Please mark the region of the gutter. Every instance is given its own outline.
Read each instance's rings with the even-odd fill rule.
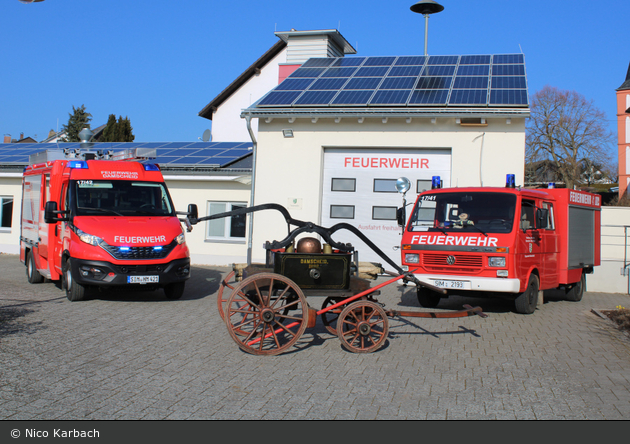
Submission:
[[[253,144],[252,149],[253,153],[252,162],[251,189],[250,200],[250,206],[254,206],[255,190],[256,165],[257,153],[257,141],[251,125],[251,115],[245,116],[248,131]],[[248,230],[247,253],[247,264],[251,266],[252,260],[252,252],[254,213],[250,213],[250,218]]]

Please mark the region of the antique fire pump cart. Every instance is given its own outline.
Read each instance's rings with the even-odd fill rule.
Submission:
[[[427,287],[414,278],[412,270],[405,272],[354,226],[342,223],[326,228],[292,218],[286,208],[277,204],[264,204],[198,218],[195,205],[190,205],[188,219],[193,225],[199,222],[271,209],[281,212],[288,224],[288,236],[280,241],[266,242],[266,264],[250,264],[241,269],[236,268],[223,279],[217,296],[218,309],[227,326],[229,334],[241,349],[254,355],[275,355],[285,352],[298,341],[307,328],[314,328],[319,315],[327,331],[337,335],[346,349],[356,353],[368,353],[378,350],[384,343],[388,334],[388,317],[456,318],[477,315],[486,317],[481,308],[465,305],[463,310],[452,312],[386,311],[374,297],[382,287],[395,283],[401,279]],[[393,277],[373,287],[368,280],[358,276],[358,265],[356,252],[351,244],[337,243],[331,236],[342,228],[352,232],[396,270],[396,272],[380,271]],[[325,296],[320,310],[312,309],[307,302],[307,296]],[[325,241],[323,248],[318,239],[310,237],[295,240],[301,233],[315,233]],[[440,288],[429,286],[432,291],[443,292]]]

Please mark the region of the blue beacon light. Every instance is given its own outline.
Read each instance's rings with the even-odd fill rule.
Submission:
[[[440,176],[433,176],[432,179],[432,189],[437,189],[441,188],[441,180]]]
[[[515,188],[515,175],[513,174],[507,174],[506,177],[506,187],[509,188]]]

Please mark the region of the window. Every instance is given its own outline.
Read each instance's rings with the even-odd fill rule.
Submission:
[[[380,192],[385,193],[397,193],[396,185],[397,179],[374,179],[374,192],[376,193]]]
[[[11,228],[12,215],[13,211],[13,197],[5,196],[0,196],[0,217],[1,223],[0,228],[5,229]]]
[[[424,191],[431,190],[432,188],[432,181],[430,180],[418,180],[417,183],[417,193],[419,194]]]
[[[343,205],[331,205],[330,210],[330,218],[345,219],[354,219],[355,210],[355,206]]]
[[[548,210],[547,227],[548,230],[555,230],[554,217],[553,206],[552,204],[547,202],[543,202],[542,206],[543,208]]]
[[[333,178],[332,181],[331,191],[346,192],[356,192],[356,179],[348,178],[349,179],[343,178]]]
[[[206,239],[211,240],[235,240],[240,241],[245,239],[246,214],[231,216],[207,221]],[[207,215],[212,215],[231,211],[247,207],[246,203],[226,202],[208,202],[208,208]]]
[[[372,220],[396,220],[396,215],[397,207],[373,206],[372,209]]]

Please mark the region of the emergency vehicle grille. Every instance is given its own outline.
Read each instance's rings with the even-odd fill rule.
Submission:
[[[99,245],[116,259],[123,260],[159,259],[165,258],[172,250],[176,244],[175,241],[168,245],[161,246],[137,247],[111,246],[104,242]]]
[[[424,253],[422,256],[423,265],[427,270],[438,271],[455,271],[467,273],[476,272],[481,270],[483,266],[483,257],[481,256],[462,255],[443,253]],[[449,263],[449,257],[454,258],[454,263],[452,259]]]

